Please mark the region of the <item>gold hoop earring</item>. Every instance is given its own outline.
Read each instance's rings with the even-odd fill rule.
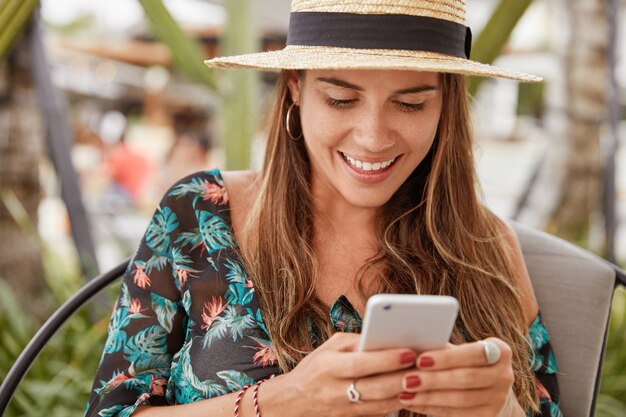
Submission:
[[[303,136],[303,132],[301,131],[299,135],[297,137],[292,134],[290,126],[291,116],[291,112],[293,108],[297,106],[296,103],[292,103],[288,109],[286,114],[285,121],[285,126],[287,134],[291,140],[296,141],[300,140]]]

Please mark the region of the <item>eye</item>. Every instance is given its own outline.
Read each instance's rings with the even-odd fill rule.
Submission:
[[[395,101],[397,102],[394,102],[399,109],[403,111],[410,112],[418,111],[423,110],[424,106],[424,102],[418,103],[409,103],[401,102]]]
[[[334,108],[344,109],[349,107],[357,101],[357,99],[342,100],[331,98],[333,97],[328,97],[326,100],[327,105]]]

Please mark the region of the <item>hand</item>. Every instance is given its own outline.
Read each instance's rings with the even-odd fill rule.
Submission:
[[[412,411],[437,417],[472,416],[498,417],[511,414],[513,410],[521,410],[514,396],[511,398],[514,375],[512,367],[512,352],[508,344],[498,338],[489,338],[485,340],[494,343],[500,348],[501,355],[498,361],[492,365],[487,364],[483,343],[477,342],[458,345],[449,345],[447,349],[425,352],[421,354],[417,360],[418,371],[408,373],[408,378],[404,381],[405,393],[399,397],[405,408]]]
[[[408,372],[414,372],[417,355],[409,349],[393,349],[370,352],[356,352],[360,335],[349,333],[336,333],[320,347],[309,354],[290,372],[281,377],[281,391],[290,397],[283,400],[289,402],[291,410],[297,415],[308,416],[383,416],[388,413],[404,408],[398,398],[404,390],[403,382]],[[353,382],[358,391],[362,402],[354,403],[349,401],[346,391]]]

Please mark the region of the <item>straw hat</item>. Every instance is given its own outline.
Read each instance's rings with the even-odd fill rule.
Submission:
[[[466,0],[292,0],[290,22],[286,48],[282,50],[216,58],[204,62],[211,68],[226,68],[243,67],[272,70],[289,69],[399,69],[455,73],[471,75],[499,77],[530,82],[541,81],[541,77],[489,65],[470,60],[471,32],[465,25]]]

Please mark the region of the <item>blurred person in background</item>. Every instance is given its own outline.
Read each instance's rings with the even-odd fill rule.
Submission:
[[[427,415],[438,416],[559,416],[556,364],[514,231],[481,204],[477,191],[464,74],[536,81],[538,77],[470,61],[471,34],[465,24],[464,0],[384,2],[370,0],[359,2],[293,0],[288,45],[284,50],[209,60],[210,67],[245,67],[281,70],[263,165],[259,172],[201,171],[174,183],[161,202],[124,277],[86,415],[115,416],[338,416]],[[368,297],[377,293],[454,295],[460,302],[460,314],[447,349],[424,352],[399,349],[357,353],[361,320]]]

